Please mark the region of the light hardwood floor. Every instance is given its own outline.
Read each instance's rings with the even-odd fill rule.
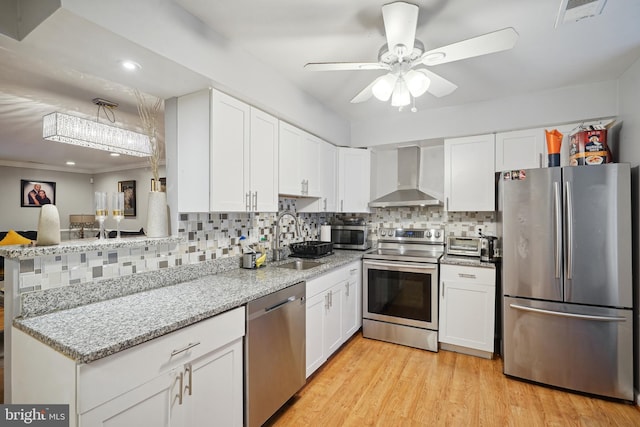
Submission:
[[[268,422],[269,426],[466,426],[640,426],[640,410],[637,406],[579,395],[508,378],[502,375],[502,359],[487,360],[446,351],[435,353],[363,338],[360,332],[308,380],[307,385]]]

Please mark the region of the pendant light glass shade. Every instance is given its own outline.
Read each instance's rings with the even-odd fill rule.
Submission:
[[[414,98],[423,95],[428,89],[431,82],[429,78],[423,73],[418,70],[409,70],[404,77],[406,81],[407,87],[409,91]]]
[[[372,93],[378,100],[387,102],[391,96],[398,78],[399,77],[395,74],[390,73],[378,78],[376,82],[372,88]]]
[[[43,117],[43,138],[48,140],[86,147],[133,156],[146,157],[150,156],[151,150],[149,139],[146,135],[130,131],[94,121],[61,113],[55,112]]]
[[[410,104],[411,96],[405,81],[403,77],[399,77],[396,82],[391,99],[391,105],[395,107],[402,107]]]

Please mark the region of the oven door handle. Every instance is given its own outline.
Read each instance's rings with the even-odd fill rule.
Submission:
[[[429,263],[420,264],[420,263],[391,262],[368,261],[364,261],[364,264],[370,267],[406,267],[419,269],[424,270],[430,270],[437,271],[437,264]]]

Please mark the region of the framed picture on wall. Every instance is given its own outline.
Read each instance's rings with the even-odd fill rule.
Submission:
[[[132,180],[128,181],[118,181],[118,192],[124,192],[124,216],[136,216],[136,180]]]
[[[47,204],[55,204],[56,196],[56,183],[54,182],[33,180],[21,180],[21,207],[38,207]]]
[[[160,186],[159,190],[163,192],[166,192],[166,177],[161,177],[159,178]],[[157,191],[155,190],[154,181],[155,181],[152,177],[151,182],[151,191]]]

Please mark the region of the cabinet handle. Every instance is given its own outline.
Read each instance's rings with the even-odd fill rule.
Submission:
[[[174,397],[174,401],[175,401],[177,397],[178,403],[178,405],[182,405],[183,399],[183,394],[184,376],[184,372],[180,372],[179,376],[175,378],[174,384],[174,386],[177,381],[179,384],[179,391]]]
[[[193,364],[189,363],[185,366],[185,372],[189,373],[188,374],[188,385],[185,386],[184,389],[186,392],[188,389],[188,395],[191,396],[192,394],[192,374],[193,370],[192,365]]]
[[[541,153],[539,153],[539,162],[540,168],[543,168],[543,154]]]
[[[442,282],[442,286],[441,293],[442,298],[444,299],[445,293],[445,284],[446,283]]]
[[[245,201],[246,211],[250,211],[251,210],[250,205],[250,192],[247,192],[245,197]]]
[[[356,268],[350,270],[350,275],[353,275],[359,270]]]
[[[305,183],[305,195],[308,195],[309,189],[308,191],[309,185],[309,180],[306,180]]]
[[[328,310],[329,308],[329,296],[328,292],[325,296],[325,309]]]
[[[341,200],[340,203],[340,211],[343,212],[344,210],[344,200]]]
[[[171,353],[171,357],[173,357],[190,349],[200,344],[200,342],[196,342],[194,343],[190,343],[188,344],[184,347],[180,349],[173,350]]]
[[[326,213],[327,209],[327,198],[324,198],[324,210]]]
[[[257,206],[257,202],[258,198],[257,191],[255,191],[253,197],[253,211],[257,211],[258,210]]]
[[[345,294],[348,298],[349,294],[349,288],[350,290],[349,286],[350,284],[347,280],[346,284],[345,282],[346,294]]]
[[[462,278],[465,278],[476,279],[476,275],[474,274],[462,273],[458,273],[458,276]]]
[[[448,211],[449,209],[448,204],[449,206],[449,199],[450,198],[446,197],[445,204],[445,210]]]
[[[333,304],[332,303],[332,291],[330,291],[329,294],[329,305],[331,308]]]

